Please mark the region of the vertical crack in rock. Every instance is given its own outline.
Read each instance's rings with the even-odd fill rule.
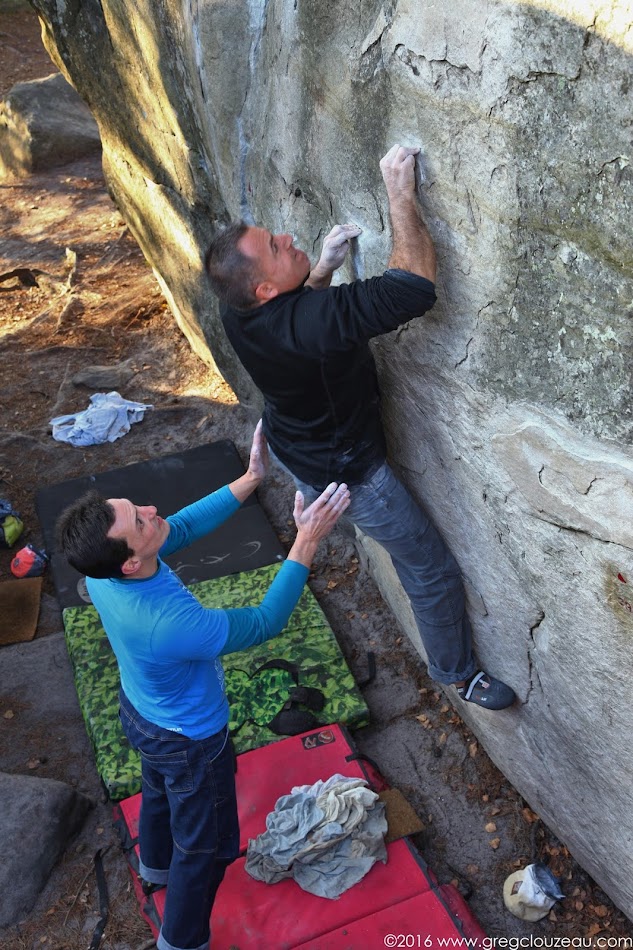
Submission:
[[[385,63],[382,40],[385,33],[391,26],[393,16],[392,12],[386,13],[382,6],[371,28],[362,41],[360,47],[360,53],[357,59],[357,68],[358,78],[362,81],[369,80],[385,67]],[[362,5],[360,6],[358,27],[360,28],[362,19]],[[355,40],[350,48],[352,54],[357,46]]]
[[[242,115],[238,115],[236,119],[239,147],[239,153],[238,157],[239,167],[240,195],[240,213],[243,220],[248,224],[253,225],[255,222],[248,200],[248,190],[246,170],[246,162],[250,147],[244,134]]]
[[[385,232],[385,219],[382,211],[380,202],[377,196],[373,191],[369,191],[369,195],[371,196],[374,201],[376,208],[377,213],[380,221],[380,233]]]
[[[254,218],[248,200],[248,187],[246,169],[247,158],[251,147],[244,129],[243,115],[257,66],[257,61],[262,39],[265,29],[268,0],[248,0],[249,26],[251,37],[251,43],[249,53],[249,72],[240,109],[235,118],[239,147],[240,212],[242,218],[249,224],[254,224]]]
[[[315,254],[317,249],[320,245],[321,238],[323,234],[323,228],[319,228],[318,233],[312,243],[312,253]]]
[[[249,18],[249,26],[253,37],[249,57],[249,66],[252,78],[256,65],[256,59],[264,32],[267,8],[267,0],[249,0],[248,4]]]
[[[583,42],[583,51],[586,50],[595,34],[596,27],[599,16],[599,13],[596,13],[592,22],[585,30],[585,34]]]
[[[454,368],[456,369],[464,363],[468,359],[469,355],[469,349],[470,345],[473,341],[474,337],[471,337],[466,344],[466,351],[464,357],[456,363],[455,362]]]
[[[195,66],[202,100],[206,103],[205,84],[206,75],[204,49],[201,40],[199,24],[200,19],[199,8],[199,0],[190,0],[189,5],[189,17],[185,20],[191,24],[191,38],[193,49]]]
[[[366,79],[374,75],[380,69],[384,67],[384,61],[382,53],[382,49],[381,36],[370,45],[365,48],[364,47],[359,59],[359,74],[361,78]]]
[[[523,705],[527,705],[531,698],[533,690],[537,687],[544,699],[543,688],[533,654],[538,648],[536,641],[536,633],[543,621],[545,617],[544,611],[540,610],[536,621],[529,629],[529,638],[527,648],[527,654],[529,669],[529,676],[530,684]],[[550,705],[545,698],[546,706]]]
[[[473,233],[477,233],[478,229],[478,225],[476,220],[474,211],[473,206],[474,199],[472,194],[470,190],[466,188],[466,205]]]

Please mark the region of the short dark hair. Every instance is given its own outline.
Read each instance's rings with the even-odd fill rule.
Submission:
[[[245,255],[238,249],[237,244],[247,231],[248,225],[243,221],[237,221],[227,226],[217,234],[211,243],[205,256],[204,266],[213,291],[223,303],[240,310],[248,310],[256,304],[255,288],[258,281],[258,272],[256,263]]]
[[[70,564],[82,574],[95,578],[119,578],[124,576],[121,568],[123,563],[134,554],[125,540],[110,538],[107,533],[115,522],[115,510],[98,492],[92,490],[82,496],[64,510],[57,522],[57,533],[59,545]]]

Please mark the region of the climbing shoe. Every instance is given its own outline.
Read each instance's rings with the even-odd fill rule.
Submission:
[[[501,681],[494,678],[482,670],[476,673],[462,686],[456,688],[461,699],[492,710],[498,710],[506,708],[513,704],[516,698],[515,694],[511,687]]]

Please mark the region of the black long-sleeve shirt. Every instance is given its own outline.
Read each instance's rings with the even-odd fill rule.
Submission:
[[[380,403],[375,364],[367,342],[430,310],[436,299],[433,282],[403,270],[387,270],[382,276],[320,290],[302,287],[278,296],[253,310],[243,312],[228,307],[221,316],[227,335],[243,365],[265,397],[264,432],[275,455],[301,480],[321,490],[333,480],[355,485],[363,481],[385,459],[385,441],[380,419]]]

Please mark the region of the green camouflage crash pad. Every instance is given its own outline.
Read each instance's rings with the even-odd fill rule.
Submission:
[[[258,669],[271,660],[283,660],[297,665],[300,685],[319,688],[325,697],[324,709],[312,713],[321,724],[343,723],[354,729],[368,723],[369,712],[342,655],[334,634],[312,593],[306,588],[285,630],[279,636],[264,644],[223,658],[226,675],[226,687],[231,709],[230,728],[237,754],[283,739],[267,728],[267,724],[282,707],[294,682],[293,676],[284,669]],[[88,606],[66,608],[63,613],[65,632],[80,705],[88,733],[94,748],[97,769],[111,798],[116,801],[135,794],[141,789],[139,756],[130,747],[119,723],[118,712],[119,675],[117,664],[95,608]],[[272,565],[254,571],[200,582],[191,586],[192,591],[206,607],[227,608],[258,604],[281,565]]]
[[[257,748],[282,738],[271,732],[267,725],[281,709],[295,683],[291,674],[281,669],[259,669],[264,664],[276,660],[291,661],[298,666],[298,685],[316,688],[324,694],[325,704],[321,711],[312,711],[318,724],[344,724],[351,728],[357,728],[368,723],[368,710],[360,692],[346,664],[331,628],[325,625],[318,627],[295,627],[292,621],[280,636],[262,645],[222,658],[226,674],[226,689],[230,707],[229,725],[237,753]]]

